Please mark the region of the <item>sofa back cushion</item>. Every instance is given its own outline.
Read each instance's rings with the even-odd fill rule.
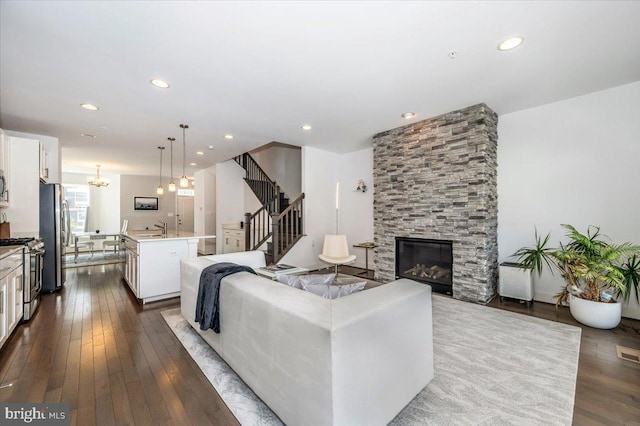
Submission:
[[[215,263],[224,262],[229,262],[251,267],[252,268],[258,268],[266,266],[264,252],[260,251],[248,251],[242,252],[230,253],[206,256],[200,257],[209,260]]]

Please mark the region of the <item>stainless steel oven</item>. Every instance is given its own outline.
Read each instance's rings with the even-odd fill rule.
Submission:
[[[18,246],[22,247],[23,259],[23,280],[21,284],[23,289],[23,309],[23,321],[27,321],[32,318],[39,304],[43,281],[43,269],[44,265],[43,258],[45,252],[44,243],[40,240],[33,238],[10,238],[6,239],[0,239],[0,246]]]
[[[34,240],[25,246],[24,253],[24,275],[25,279],[24,286],[24,311],[23,320],[28,321],[32,318],[40,302],[40,295],[42,288],[44,263],[43,259],[45,252],[43,241]]]

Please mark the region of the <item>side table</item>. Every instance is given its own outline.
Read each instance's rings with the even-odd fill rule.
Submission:
[[[372,249],[378,246],[373,242],[364,242],[362,243],[358,243],[353,245],[353,247],[358,248],[364,248],[365,250],[365,270],[366,271],[356,274],[360,276],[364,276],[368,277],[369,270],[368,265],[368,253],[369,249]]]

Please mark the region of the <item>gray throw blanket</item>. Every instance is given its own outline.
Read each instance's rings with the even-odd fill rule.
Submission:
[[[254,270],[250,267],[227,262],[213,264],[207,267],[202,271],[200,279],[195,317],[195,321],[201,324],[199,329],[204,330],[211,328],[217,333],[220,333],[219,306],[220,282],[225,276],[239,272],[245,271],[255,274]]]

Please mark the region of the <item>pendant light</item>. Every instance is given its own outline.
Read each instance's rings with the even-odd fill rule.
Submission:
[[[175,138],[169,137],[168,139],[170,142],[170,153],[171,157],[170,166],[170,181],[168,185],[168,188],[169,192],[176,192],[176,185],[173,180],[173,143],[175,140]]]
[[[159,185],[157,188],[157,195],[163,195],[164,191],[164,189],[162,185],[162,154],[165,147],[161,146],[157,147],[160,151],[160,170],[159,181]]]
[[[189,182],[187,177],[186,176],[185,167],[186,169],[186,149],[185,134],[185,130],[189,128],[190,127],[186,124],[179,124],[180,128],[182,128],[183,132],[183,173],[181,178],[180,179],[180,187],[185,188],[189,187]]]
[[[104,178],[100,176],[99,169],[102,166],[98,164],[97,166],[96,164],[97,169],[97,173],[96,176],[91,176],[87,178],[87,183],[90,185],[97,186],[95,187],[109,186],[110,182],[109,179]]]

